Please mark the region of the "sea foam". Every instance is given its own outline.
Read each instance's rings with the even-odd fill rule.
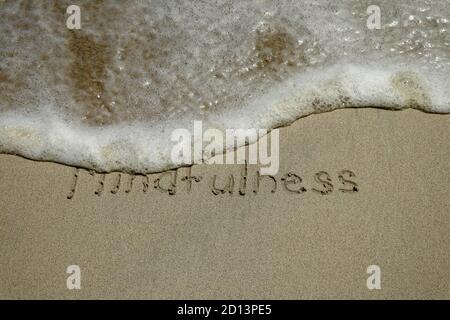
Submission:
[[[180,128],[191,129],[195,120],[201,120],[206,128],[227,129],[272,128],[288,124],[303,116],[348,107],[416,108],[427,112],[450,113],[450,39],[448,1],[377,1],[381,20],[380,28],[370,29],[367,24],[372,1],[125,1],[78,1],[81,11],[81,30],[69,30],[66,25],[68,1],[7,1],[0,1],[0,152],[17,154],[33,159],[54,161],[101,171],[154,172],[180,166],[171,159],[171,131]]]

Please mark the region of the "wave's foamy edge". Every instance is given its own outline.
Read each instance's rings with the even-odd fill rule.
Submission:
[[[219,114],[211,114],[204,124],[204,129],[213,128],[224,130],[228,128],[249,129],[269,129],[288,124],[303,116],[348,107],[360,107],[375,106],[395,109],[414,108],[429,112],[442,113],[450,113],[450,93],[446,91],[450,84],[447,76],[438,72],[431,72],[416,64],[401,64],[397,62],[386,63],[382,66],[372,65],[356,65],[342,62],[328,67],[303,72],[282,83],[278,84],[270,91],[256,99],[250,104],[237,109],[229,109]],[[101,172],[121,171],[146,174],[179,167],[181,163],[174,163],[171,158],[171,151],[174,144],[171,140],[171,134],[174,129],[181,128],[192,130],[194,118],[187,118],[160,123],[131,123],[99,128],[90,128],[66,121],[63,116],[55,113],[51,106],[38,109],[47,111],[29,115],[11,112],[0,114],[0,152],[16,154],[32,159],[50,161],[91,169]],[[227,150],[233,149],[234,145],[227,145]]]

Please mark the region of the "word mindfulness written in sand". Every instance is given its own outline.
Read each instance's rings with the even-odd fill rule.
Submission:
[[[152,189],[170,196],[174,196],[180,192],[190,193],[197,189],[205,190],[204,186],[206,182],[208,193],[213,196],[226,195],[234,195],[245,196],[250,193],[257,194],[284,192],[292,194],[302,194],[308,192],[323,196],[336,192],[348,194],[357,193],[359,189],[355,173],[351,170],[344,169],[337,172],[319,171],[311,174],[312,180],[310,184],[305,183],[302,176],[294,172],[288,172],[279,176],[261,175],[259,170],[249,174],[248,165],[242,165],[241,173],[235,174],[231,173],[215,174],[209,176],[193,175],[190,167],[179,170],[166,171],[158,175],[152,175],[152,179],[147,175],[131,175],[120,173],[100,174],[88,170],[89,174],[81,175],[82,169],[74,169],[73,175],[67,198],[72,200],[80,188],[92,187],[92,193],[100,197],[106,193],[115,194],[122,192],[127,194],[134,192],[150,193]],[[81,179],[89,179],[81,184]],[[107,175],[109,183],[105,183]]]

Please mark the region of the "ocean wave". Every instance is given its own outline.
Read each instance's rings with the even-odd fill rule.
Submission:
[[[17,154],[33,159],[54,161],[104,172],[119,171],[138,173],[156,172],[180,166],[171,156],[173,145],[170,133],[179,128],[191,129],[195,120],[202,121],[205,129],[269,129],[288,124],[303,116],[348,107],[379,107],[393,109],[416,108],[427,112],[450,113],[450,50],[449,19],[444,13],[450,1],[377,1],[381,25],[371,28],[367,19],[378,12],[370,10],[371,1],[123,1],[80,1],[81,29],[69,30],[66,25],[68,1],[7,1],[0,2],[0,152]],[[225,150],[233,149],[235,144],[226,144]]]

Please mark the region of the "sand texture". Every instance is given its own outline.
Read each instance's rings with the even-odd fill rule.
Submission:
[[[144,177],[135,177],[131,185],[129,175],[122,175],[118,189],[118,173],[103,176],[80,170],[73,194],[74,168],[53,163],[37,162],[10,155],[0,155],[0,298],[55,298],[188,298],[259,299],[338,298],[421,298],[425,299],[450,298],[450,196],[450,116],[423,113],[419,111],[388,111],[376,109],[345,109],[300,119],[280,133],[280,170],[277,176],[277,191],[271,192],[272,180],[261,180],[259,192],[254,192],[257,167],[248,166],[246,189],[241,183],[242,165],[192,166],[191,175],[203,177],[200,182],[193,181],[190,189],[185,179],[188,168],[177,169],[177,187],[170,194],[153,186],[160,174],[148,175],[148,189]],[[366,268],[374,263],[382,269],[382,290],[368,290]],[[66,268],[73,263],[81,267],[81,290],[68,290]],[[298,193],[287,190],[282,179],[288,172],[302,177],[305,192]],[[216,174],[216,186],[223,186],[229,173],[234,175],[234,193],[211,190],[211,181]],[[320,186],[313,178],[319,172],[327,172],[333,188]],[[358,185],[343,184],[339,177],[345,169],[356,174],[351,180]]]

